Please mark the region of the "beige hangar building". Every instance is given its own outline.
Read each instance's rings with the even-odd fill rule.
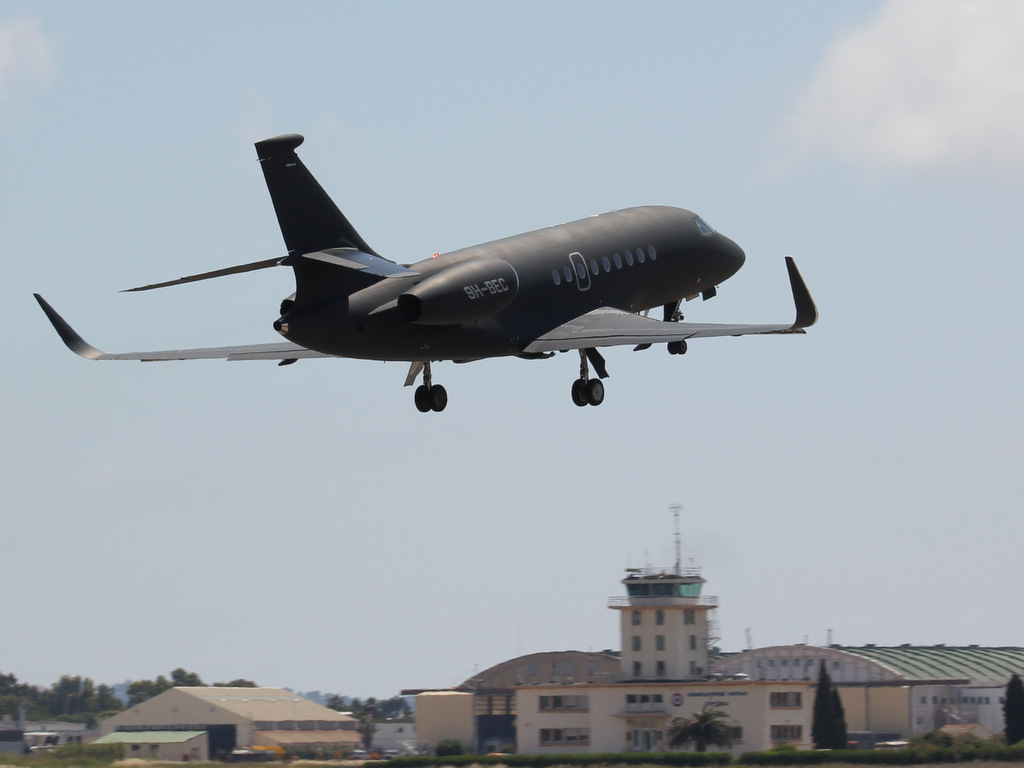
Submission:
[[[284,688],[174,687],[100,722],[101,737],[139,747],[144,754],[135,755],[130,752],[126,756],[154,756],[179,749],[191,759],[208,760],[228,755],[233,749],[243,746],[354,748],[361,743],[354,718],[298,696]]]

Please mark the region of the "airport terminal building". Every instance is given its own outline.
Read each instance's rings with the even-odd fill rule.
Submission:
[[[840,692],[851,740],[866,748],[883,741],[903,740],[951,724],[978,723],[994,733],[1003,732],[1002,695],[1011,674],[1024,672],[1024,647],[1001,648],[928,646],[864,647],[792,645],[755,649],[726,655],[714,647],[716,598],[702,594],[704,581],[698,568],[626,569],[625,595],[611,598],[608,606],[619,614],[622,651],[537,653],[506,661],[473,677],[455,690],[402,692],[417,695],[417,732],[421,744],[432,745],[442,738],[456,738],[477,753],[495,751],[512,742],[522,754],[587,752],[667,751],[670,723],[711,706],[726,713],[733,732],[732,753],[770,749],[783,743],[809,750],[816,680],[823,663]]]

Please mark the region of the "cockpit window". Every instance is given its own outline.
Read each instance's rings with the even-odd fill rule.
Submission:
[[[715,230],[700,217],[696,217],[695,220],[696,225],[703,236],[708,236],[716,232]]]

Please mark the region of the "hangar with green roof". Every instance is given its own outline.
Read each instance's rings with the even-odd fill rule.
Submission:
[[[799,644],[761,648],[717,656],[711,667],[712,674],[726,678],[746,677],[752,680],[816,680],[822,663],[840,691],[849,731],[869,733],[881,738],[907,738],[934,730],[951,723],[980,723],[996,733],[1003,731],[1002,696],[1011,674],[1024,672],[1024,647],[949,646],[945,645],[855,646],[832,645],[824,647]]]

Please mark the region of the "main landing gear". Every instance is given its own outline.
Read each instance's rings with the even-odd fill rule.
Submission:
[[[430,361],[423,363],[423,384],[416,388],[414,395],[414,401],[417,408],[420,412],[427,412],[432,411],[439,412],[444,410],[448,402],[447,392],[442,385],[432,385]]]
[[[579,350],[581,359],[580,370],[580,377],[573,382],[571,393],[574,404],[581,407],[588,405],[598,406],[603,402],[605,391],[601,378],[589,379],[588,356],[594,363],[595,369],[600,377],[607,377],[603,358],[595,349]]]

